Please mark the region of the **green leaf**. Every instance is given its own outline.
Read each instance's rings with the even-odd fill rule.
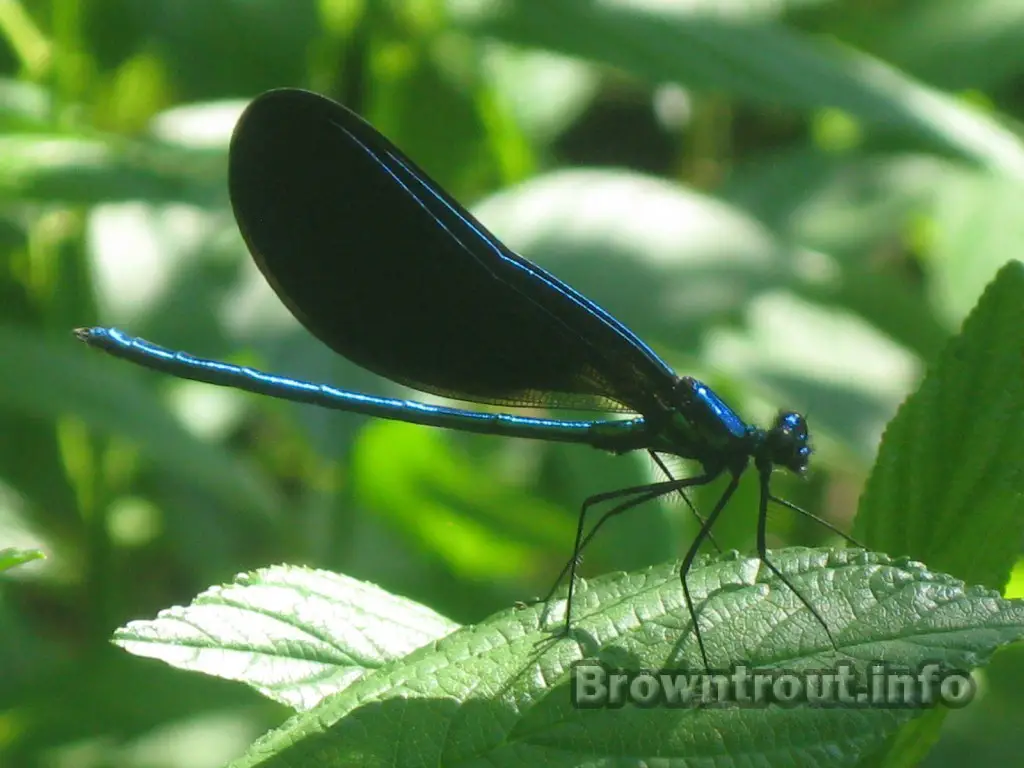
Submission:
[[[458,625],[414,602],[388,594],[374,586],[337,574],[291,566],[276,566],[237,576],[233,583],[202,592],[189,606],[164,610],[153,620],[132,622],[115,633],[114,642],[135,655],[160,659],[173,666],[247,683],[266,696],[304,712],[331,694],[344,689],[367,673],[453,631]]]
[[[578,708],[572,704],[573,667],[586,659],[620,670],[703,671],[678,575],[678,562],[634,573],[609,575],[579,586],[571,637],[554,636],[565,602],[504,611],[478,625],[463,628],[361,677],[340,692],[261,739],[235,767],[256,766],[565,765],[796,765],[845,766],[873,750],[899,726],[927,710],[912,707],[708,706]],[[743,661],[755,670],[816,671],[846,663],[853,674],[865,674],[873,660],[885,659],[890,668],[915,670],[930,662],[960,672],[987,659],[998,646],[1024,637],[1024,605],[932,572],[917,563],[859,551],[789,549],[769,554],[773,562],[826,619],[839,650],[800,600],[756,559],[732,553],[714,560],[700,559],[688,579],[713,667],[723,670]]]
[[[1024,324],[1024,264],[1014,261],[1001,270],[963,326],[928,373],[918,390],[908,398],[886,430],[874,469],[861,500],[853,535],[875,548],[920,559],[971,582],[1001,589],[1007,582],[1019,553],[1024,517],[1024,360],[1020,334]]]
[[[491,45],[484,50],[484,65],[498,92],[515,114],[516,120],[533,141],[547,144],[560,134],[576,119],[591,102],[598,90],[601,79],[596,67],[580,61],[542,51]]]
[[[10,548],[0,549],[0,572],[4,571],[29,562],[40,559],[45,559],[45,554],[39,550],[25,550]]]
[[[980,112],[901,73],[880,60],[858,52],[813,40],[771,21],[772,14],[764,4],[735,3],[725,10],[715,2],[664,3],[647,0],[548,0],[543,3],[485,3],[456,16],[457,21],[473,31],[520,45],[538,47],[616,67],[653,83],[678,82],[700,91],[728,94],[777,108],[781,105],[804,109],[837,108],[868,125],[903,132],[1016,179],[1024,176],[1024,149],[1016,136]]]
[[[884,768],[915,768],[920,765],[928,753],[938,740],[940,736],[942,725],[949,710],[938,708],[928,712],[923,716],[907,724],[871,759],[859,763],[864,768],[871,766],[880,766]]]
[[[1024,188],[1019,182],[992,174],[968,170],[949,177],[936,190],[936,203],[931,217],[933,238],[930,262],[934,303],[953,328],[959,324],[975,304],[985,287],[1011,255],[1024,254],[1024,223],[1019,210]]]
[[[928,0],[928,2],[899,4],[887,9],[885,24],[870,24],[870,40],[865,41],[882,57],[899,67],[951,90],[966,89],[993,92],[1009,83],[1024,70],[1024,6],[999,0],[973,0],[969,4],[959,0]],[[870,14],[874,9],[862,8],[861,12]]]
[[[58,135],[22,134],[0,137],[0,202],[8,203],[32,201],[69,204],[91,204],[125,200],[206,202],[218,194],[224,159],[223,150],[196,150],[166,145],[131,143],[112,137],[103,140]]]
[[[0,78],[0,124],[6,132],[34,129],[40,129],[48,125],[54,108],[51,92],[34,83],[14,80],[7,78]]]

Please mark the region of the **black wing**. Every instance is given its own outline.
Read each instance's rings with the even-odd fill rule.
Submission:
[[[229,159],[229,189],[236,220],[255,261],[282,301],[305,327],[335,351],[375,373],[417,389],[457,399],[492,404],[606,408],[618,404],[636,412],[650,412],[666,399],[675,375],[646,345],[610,315],[544,270],[510,251],[374,128],[338,103],[305,91],[286,89],[265,93],[247,107],[233,133]]]

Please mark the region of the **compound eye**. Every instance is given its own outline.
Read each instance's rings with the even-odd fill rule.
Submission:
[[[791,434],[795,437],[805,439],[808,437],[808,431],[806,419],[800,413],[783,411],[776,416],[775,428],[785,431]]]
[[[799,413],[782,411],[778,414],[768,436],[771,447],[771,454],[773,463],[783,466],[796,473],[801,473],[806,470],[811,452],[808,442],[809,434],[806,419]]]

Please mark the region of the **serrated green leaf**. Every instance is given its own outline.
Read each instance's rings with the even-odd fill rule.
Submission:
[[[907,399],[885,432],[875,467],[863,493],[853,535],[875,548],[920,559],[971,582],[1002,589],[1019,554],[1024,518],[1024,351],[1020,329],[1024,328],[1024,264],[1014,261],[1003,268],[917,390]]]
[[[646,765],[847,766],[874,749],[899,726],[926,710],[903,707],[713,706],[576,708],[570,697],[574,664],[589,659],[627,670],[703,670],[674,562],[636,573],[611,575],[581,585],[575,609],[572,636],[553,637],[564,603],[501,612],[479,625],[461,629],[377,670],[260,740],[234,767],[541,765],[549,766]],[[688,579],[713,665],[720,670],[742,661],[754,668],[810,672],[845,662],[860,675],[874,659],[913,669],[928,663],[961,670],[986,660],[998,646],[1024,637],[1024,605],[932,572],[920,564],[865,552],[792,549],[770,553],[773,563],[819,608],[837,642],[838,653],[806,607],[758,561],[733,554],[713,560],[701,560]]]
[[[341,575],[293,566],[277,566],[238,576],[232,584],[212,588],[198,596],[189,606],[164,610],[153,620],[132,622],[115,633],[114,642],[133,654],[162,660],[173,666],[247,683],[266,696],[303,712],[375,669],[453,631],[458,625],[414,602],[387,593],[376,587]]]

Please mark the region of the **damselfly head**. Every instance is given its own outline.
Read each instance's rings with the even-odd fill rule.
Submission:
[[[808,429],[806,419],[799,413],[787,411],[779,411],[770,429],[765,434],[762,460],[766,460],[773,465],[782,466],[797,474],[801,474],[807,469],[811,452]]]

